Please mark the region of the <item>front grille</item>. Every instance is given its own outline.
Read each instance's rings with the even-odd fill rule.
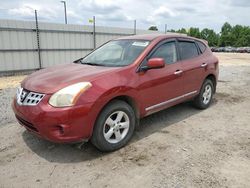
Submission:
[[[34,106],[38,104],[42,99],[45,95],[45,94],[38,93],[26,90],[26,89],[20,87],[17,89],[17,93],[16,95],[17,99],[17,103],[20,105]]]
[[[20,124],[33,131],[38,132],[38,130],[32,125],[34,124],[32,124],[27,121],[23,119],[18,116],[16,116],[17,119]]]

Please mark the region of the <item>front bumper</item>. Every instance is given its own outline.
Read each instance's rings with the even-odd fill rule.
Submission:
[[[38,136],[53,142],[63,143],[72,142],[76,142],[88,139],[90,138],[92,133],[95,117],[92,107],[93,103],[89,103],[82,105],[78,105],[73,107],[57,108],[53,107],[48,104],[49,96],[45,96],[39,104],[35,106],[31,106],[19,105],[15,98],[12,104],[12,108],[19,123],[25,127],[29,131]]]

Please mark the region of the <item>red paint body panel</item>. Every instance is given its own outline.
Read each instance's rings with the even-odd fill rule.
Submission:
[[[138,72],[138,68],[144,59],[157,44],[163,40],[180,36],[178,35],[142,35],[138,36],[128,36],[121,39],[142,39],[151,41],[147,47],[135,61],[131,65],[123,67],[109,67],[82,65],[74,63],[52,67],[33,73],[22,82],[21,86],[27,90],[45,94],[45,96],[39,104],[35,106],[18,105],[15,98],[13,102],[12,107],[19,122],[32,132],[37,135],[53,142],[71,142],[80,141],[91,137],[96,119],[103,108],[110,101],[116,97],[125,96],[133,100],[141,118],[149,114],[174,105],[191,98],[198,94],[204,79],[209,75],[214,75],[217,81],[218,75],[218,60],[208,48],[201,56],[188,60],[180,61],[176,63],[167,65],[160,69],[154,69],[143,72]],[[48,102],[52,94],[65,87],[76,83],[86,81],[91,82],[92,87],[82,94],[78,99],[76,104],[72,107],[56,108],[51,106]],[[172,101],[171,100],[193,91],[197,91],[197,93]],[[168,100],[169,103],[151,110],[150,107],[158,104]],[[181,74],[173,74],[178,70],[183,70]],[[200,67],[203,62],[207,63],[207,67]],[[188,36],[183,38],[193,39]]]
[[[151,70],[147,72],[140,74],[139,73],[138,90],[140,95],[140,99],[143,104],[144,109],[153,105],[169,100],[178,96],[182,95],[183,91],[183,87],[182,86],[183,80],[181,76],[179,75],[174,75],[174,72],[179,69],[181,69],[181,64],[179,63],[174,63],[176,64],[166,65],[164,68],[160,69]]]
[[[81,64],[70,63],[70,64],[59,65],[41,70],[36,72],[32,74],[28,77],[22,82],[22,87],[23,87],[31,91],[49,94],[54,93],[62,88],[75,83],[85,81],[91,81],[104,74],[108,74],[109,72],[114,70],[118,68],[112,67],[103,67],[83,65]]]

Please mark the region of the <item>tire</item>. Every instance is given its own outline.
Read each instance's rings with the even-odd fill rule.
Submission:
[[[113,151],[118,149],[124,146],[128,143],[132,136],[135,128],[136,123],[136,119],[134,111],[130,105],[123,101],[117,100],[113,100],[115,101],[110,102],[102,111],[98,117],[94,127],[93,134],[91,140],[92,144],[98,148],[99,150],[107,152],[108,151]]]
[[[209,79],[206,79],[203,83],[203,84],[200,91],[199,95],[194,98],[194,106],[199,109],[205,109],[209,107],[212,101],[213,95],[215,90],[213,82]]]

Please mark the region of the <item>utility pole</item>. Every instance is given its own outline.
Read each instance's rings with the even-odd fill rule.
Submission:
[[[136,20],[134,20],[134,35],[136,35]]]
[[[96,23],[95,16],[93,16],[93,42],[94,50],[96,47]]]
[[[64,4],[64,12],[65,20],[65,24],[67,24],[67,14],[66,5],[66,1],[62,1],[60,2]]]
[[[39,69],[43,68],[42,67],[41,57],[40,42],[39,28],[38,23],[37,10],[35,10],[35,16],[36,30],[37,44],[38,59],[39,65]]]
[[[165,24],[165,35],[167,32],[167,24]]]

